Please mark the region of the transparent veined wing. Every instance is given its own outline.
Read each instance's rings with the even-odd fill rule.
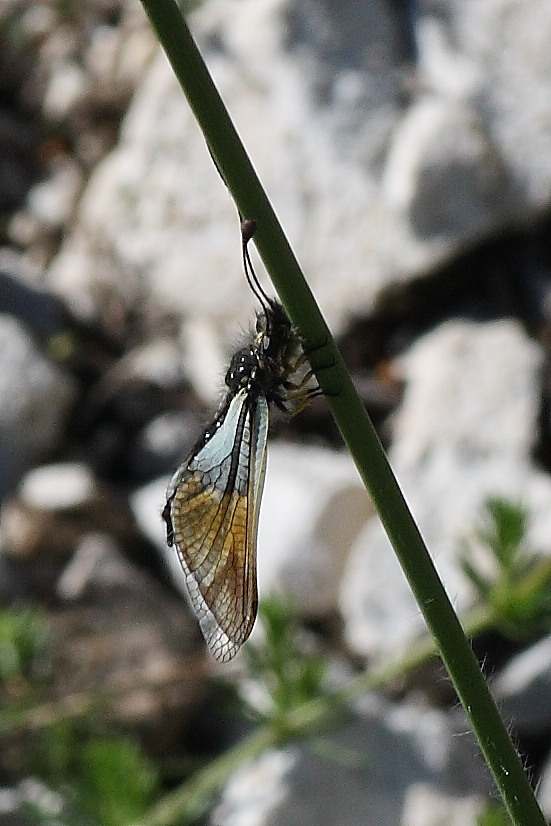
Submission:
[[[232,399],[212,435],[176,472],[168,488],[165,512],[170,543],[175,545],[185,575],[190,599],[205,639],[214,657],[221,661],[229,661],[236,653],[252,631],[257,611],[256,544],[260,503],[264,483],[268,421],[268,405],[266,398],[241,389]]]

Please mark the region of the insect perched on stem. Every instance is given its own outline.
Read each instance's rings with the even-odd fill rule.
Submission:
[[[252,340],[232,357],[225,379],[227,393],[219,411],[170,481],[163,517],[166,523],[168,546],[175,546],[185,576],[191,603],[209,648],[216,659],[225,662],[233,658],[252,631],[257,611],[256,546],[260,504],[264,484],[270,404],[291,415],[303,409],[317,390],[309,387],[312,373],[308,366],[300,338],[293,328],[282,305],[264,292],[253,269],[247,246],[255,230],[254,221],[244,220],[242,224],[243,263],[248,283],[261,306]]]

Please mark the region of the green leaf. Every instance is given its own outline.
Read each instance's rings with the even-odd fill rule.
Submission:
[[[488,530],[480,529],[479,536],[493,552],[496,558],[505,569],[510,569],[520,551],[525,540],[529,512],[522,503],[509,501],[498,497],[489,497],[485,504],[491,524]]]

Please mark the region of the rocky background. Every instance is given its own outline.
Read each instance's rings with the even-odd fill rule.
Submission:
[[[166,481],[220,401],[225,365],[256,310],[240,266],[240,238],[235,209],[137,0],[3,0],[0,10],[0,597],[4,608],[38,605],[50,627],[46,720],[87,716],[100,696],[107,727],[132,737],[159,767],[164,790],[180,782],[194,765],[238,738],[244,727],[220,710],[229,690],[211,683],[214,674],[241,686],[248,684],[246,657],[221,670],[210,661],[182,594],[182,582],[160,520]],[[551,5],[544,0],[208,0],[190,14],[190,22],[214,77],[340,345],[455,605],[464,612],[475,597],[458,561],[464,542],[472,536],[488,496],[522,503],[528,514],[527,544],[547,557],[551,550],[550,328],[551,310]],[[341,683],[358,668],[398,656],[423,630],[423,620],[324,405],[319,399],[291,423],[275,417],[259,537],[259,591],[291,594],[312,646]],[[440,670],[356,704],[354,720],[326,738],[325,756],[303,745],[271,752],[233,776],[204,822],[216,824],[353,824],[424,826],[475,824],[491,787],[463,721]],[[514,645],[495,633],[476,644],[550,816],[551,638],[543,634]],[[35,742],[10,732],[0,756],[0,822],[11,823],[20,803],[38,798],[54,812],[59,788],[25,759]],[[30,699],[25,682],[10,680],[0,687],[5,707]],[[95,823],[126,823],[95,811]],[[369,756],[361,767],[344,758],[351,754]]]

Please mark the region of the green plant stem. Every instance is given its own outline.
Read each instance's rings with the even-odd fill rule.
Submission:
[[[324,345],[312,354],[311,361],[337,424],[371,496],[427,623],[436,640],[443,661],[467,715],[512,821],[517,826],[545,826],[545,821],[533,794],[518,756],[505,729],[475,658],[438,576],[416,524],[409,510],[372,425],[303,276],[300,268],[185,22],[173,0],[141,0],[205,137],[209,149],[242,215],[257,221],[256,246],[292,321],[303,336],[308,348]],[[332,365],[320,370],[323,363]]]

